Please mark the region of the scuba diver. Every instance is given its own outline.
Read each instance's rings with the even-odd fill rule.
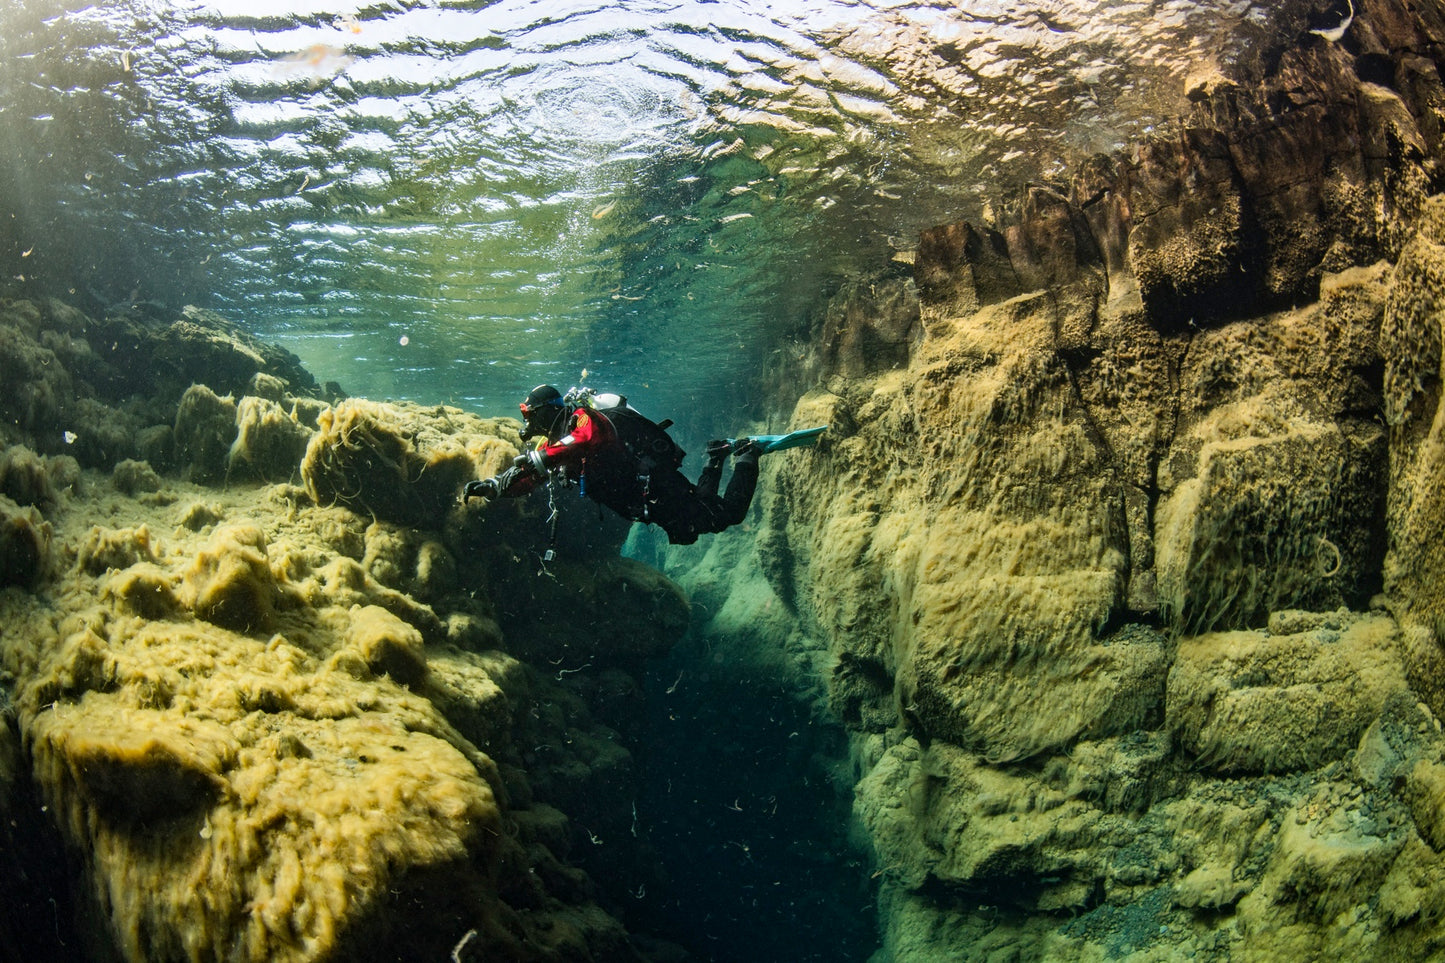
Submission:
[[[752,501],[758,478],[758,456],[769,448],[753,439],[710,441],[705,450],[708,460],[695,485],[679,471],[685,453],[667,433],[671,420],[654,423],[629,405],[623,396],[574,387],[565,395],[551,384],[538,385],[519,406],[525,423],[522,439],[541,438],[535,447],[517,456],[509,469],[495,477],[466,483],[463,499],[524,496],[556,476],[580,486],[581,493],[630,520],[659,525],[673,544],[693,544],[700,534],[719,532],[744,520]],[[732,474],[724,494],[717,494],[723,466],[729,453],[734,459]]]

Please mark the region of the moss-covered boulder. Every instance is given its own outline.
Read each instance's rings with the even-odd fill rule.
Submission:
[[[420,409],[415,405],[374,403],[353,398],[319,414],[319,431],[308,442],[300,474],[311,496],[321,504],[340,503],[396,523],[436,528],[459,500],[461,487],[466,481],[495,474],[519,451],[520,437],[512,424],[499,419],[487,421],[451,408]]]

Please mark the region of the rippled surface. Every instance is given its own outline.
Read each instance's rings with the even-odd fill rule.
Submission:
[[[354,393],[456,403],[490,413],[513,412],[516,395],[540,380],[618,385],[656,412],[741,402],[761,355],[781,349],[837,278],[882,265],[925,227],[970,211],[975,197],[1018,180],[1047,178],[1078,154],[1110,149],[1179,108],[1186,73],[1236,58],[1268,28],[1269,3],[1239,0],[876,2],[381,2],[363,6],[270,0],[76,3],[5,1],[0,14],[0,199],[7,294],[69,290],[89,308],[134,298],[209,305],[294,349],[321,379],[336,379]]]

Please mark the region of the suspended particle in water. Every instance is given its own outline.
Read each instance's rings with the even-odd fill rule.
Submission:
[[[580,380],[584,381],[588,378],[589,373],[588,369],[584,367],[581,372],[580,376]]]
[[[399,340],[399,344],[404,347],[409,344],[409,337],[406,335],[402,335]]]
[[[79,436],[71,431],[67,430],[63,432],[62,437],[67,445],[73,444],[78,440]]]

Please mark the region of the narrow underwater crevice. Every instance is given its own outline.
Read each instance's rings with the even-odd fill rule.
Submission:
[[[780,683],[754,668],[728,664],[715,638],[711,649],[691,633],[666,660],[653,664],[646,681],[649,726],[638,748],[640,829],[660,859],[666,883],[635,895],[625,920],[630,930],[653,933],[684,946],[700,960],[733,963],[866,961],[877,947],[876,900],[866,861],[849,840],[851,789],[846,735],[840,726],[817,718]]]
[[[20,739],[9,711],[8,692],[0,687],[0,725],[10,730],[0,734],[0,752],[8,755],[0,761],[0,961],[42,960],[57,963],[86,963],[94,957],[89,951],[96,943],[95,938],[85,939],[76,905],[77,874],[30,775],[28,754],[18,751]]]

